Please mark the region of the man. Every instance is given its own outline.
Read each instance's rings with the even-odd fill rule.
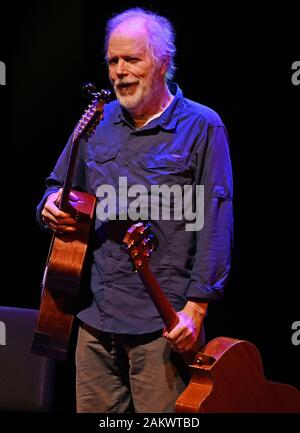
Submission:
[[[77,411],[82,412],[124,412],[133,409],[137,412],[173,412],[176,400],[185,388],[184,369],[177,354],[204,343],[202,325],[209,301],[220,297],[227,280],[230,264],[232,228],[232,189],[231,168],[225,128],[218,115],[211,109],[186,99],[177,85],[169,82],[174,72],[174,32],[169,20],[150,12],[135,8],[126,11],[112,18],[107,24],[106,53],[109,75],[117,100],[105,105],[104,118],[91,138],[81,146],[73,185],[74,189],[86,190],[97,196],[99,206],[104,196],[101,188],[108,183],[121,195],[120,180],[128,191],[127,220],[120,216],[124,209],[118,208],[116,212],[119,218],[101,219],[103,208],[98,207],[92,244],[93,256],[90,287],[93,294],[93,303],[77,315],[82,323],[79,333],[76,354],[77,380]],[[170,207],[177,218],[150,218],[155,212],[146,214],[158,239],[158,247],[151,259],[151,266],[163,289],[177,312],[179,323],[171,332],[166,332],[162,321],[138,275],[132,272],[129,261],[121,246],[127,228],[131,225],[129,208],[132,203],[132,188],[140,185],[149,192],[153,186],[179,186],[183,192],[192,186],[193,196],[188,196],[185,208],[176,194],[166,204],[161,194],[159,208]],[[38,214],[49,228],[62,233],[76,230],[76,221],[58,208],[70,144],[69,142],[47,181],[47,189],[38,209]],[[187,229],[187,216],[178,217],[178,211],[193,206],[204,207],[204,222]],[[203,185],[204,195],[196,194],[197,187]]]

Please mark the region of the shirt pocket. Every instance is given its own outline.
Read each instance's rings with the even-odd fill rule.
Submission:
[[[101,145],[97,143],[97,146],[89,146],[88,150],[87,159],[87,173],[90,185],[92,190],[94,194],[96,194],[98,187],[103,184],[114,184],[117,170],[116,169],[116,161],[119,148],[113,145],[109,146],[107,144]]]
[[[116,145],[113,144],[109,145],[103,143],[97,143],[97,144],[93,146],[89,146],[87,156],[87,160],[91,163],[101,164],[105,164],[107,162],[114,160],[117,156],[120,147]]]
[[[163,155],[157,154],[148,154],[142,155],[138,158],[138,164],[147,171],[154,172],[163,172],[176,173],[184,171],[185,167],[184,161],[182,155],[174,154],[167,154]]]

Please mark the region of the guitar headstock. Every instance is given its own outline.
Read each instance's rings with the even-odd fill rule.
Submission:
[[[92,100],[88,107],[85,111],[83,115],[80,119],[75,129],[73,136],[73,141],[84,138],[86,141],[92,135],[96,127],[100,121],[103,117],[103,108],[105,103],[109,100],[111,93],[109,90],[102,90],[99,92],[95,91],[95,88],[91,83],[85,85],[87,91],[92,99]],[[94,91],[91,91],[92,88]]]
[[[128,229],[124,238],[123,242],[126,246],[133,264],[133,268],[135,272],[139,271],[148,260],[149,262],[150,256],[153,251],[157,246],[157,240],[154,234],[150,230],[151,223],[145,225],[141,222],[134,224]]]

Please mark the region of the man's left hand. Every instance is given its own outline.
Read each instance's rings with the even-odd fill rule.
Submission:
[[[185,352],[191,350],[195,347],[200,334],[201,327],[206,313],[207,307],[207,303],[198,302],[192,301],[188,301],[184,308],[180,312],[176,313],[179,319],[179,323],[174,327],[172,331],[168,332],[167,330],[164,330],[163,335],[169,342],[174,351],[181,352]]]

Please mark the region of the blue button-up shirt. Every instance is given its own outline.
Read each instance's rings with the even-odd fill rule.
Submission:
[[[91,305],[78,314],[79,318],[89,325],[101,330],[113,333],[140,334],[154,331],[163,328],[162,321],[138,274],[133,272],[128,256],[121,243],[127,229],[132,223],[118,218],[121,212],[119,205],[120,180],[126,180],[127,191],[136,184],[150,193],[153,185],[180,186],[184,191],[184,186],[192,185],[193,199],[202,200],[198,207],[204,210],[204,218],[197,230],[187,230],[187,221],[182,211],[182,218],[175,218],[172,211],[169,218],[152,218],[149,211],[148,218],[152,224],[152,229],[158,240],[158,246],[150,261],[151,267],[165,293],[177,311],[183,308],[188,298],[206,302],[217,299],[221,296],[228,277],[230,266],[233,224],[232,205],[232,175],[226,130],[218,114],[209,108],[184,98],[180,89],[174,84],[168,84],[175,98],[165,111],[142,128],[136,129],[116,100],[105,105],[104,116],[92,137],[86,142],[81,141],[73,185],[74,189],[86,191],[98,196],[97,214],[91,247],[93,256],[89,286],[94,297]],[[37,211],[38,219],[47,196],[61,187],[65,176],[71,141],[70,139],[51,174],[46,181],[47,189]],[[112,213],[118,215],[116,220],[103,221],[99,217],[104,208],[103,185],[112,185],[116,194],[116,205]],[[127,207],[137,198],[132,188],[127,198]],[[204,194],[195,196],[196,185],[202,185]],[[170,202],[171,211],[177,207],[172,196]],[[179,211],[184,207],[180,202]],[[159,203],[165,205],[160,197]]]

